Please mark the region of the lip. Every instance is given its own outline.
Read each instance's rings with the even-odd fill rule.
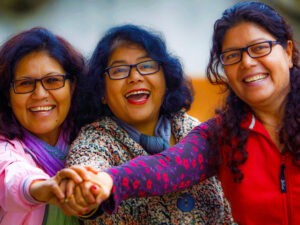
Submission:
[[[258,73],[254,73],[248,74],[244,76],[243,75],[242,81],[247,84],[250,84],[262,81],[266,79],[268,76],[269,78],[269,73],[263,72],[256,72]]]
[[[125,93],[124,97],[127,98],[130,96],[134,94],[137,94],[142,93],[150,95],[151,93],[148,89],[142,88],[141,89],[137,89],[131,90],[126,93]]]
[[[144,104],[148,101],[149,97],[151,94],[150,90],[143,88],[139,88],[141,89],[135,89],[131,90],[126,93],[125,94],[124,96],[128,102],[128,103],[136,105],[140,105]],[[129,98],[134,95],[138,95],[139,94],[143,94],[147,96],[145,98],[145,96],[140,98],[140,99]]]
[[[35,106],[32,106],[28,107],[28,110],[35,113],[40,112],[48,112],[52,110],[57,106],[54,105],[39,105]]]

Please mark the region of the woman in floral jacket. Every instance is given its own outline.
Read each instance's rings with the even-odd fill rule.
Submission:
[[[120,165],[138,156],[158,153],[178,142],[200,122],[184,113],[190,107],[193,97],[187,81],[184,76],[181,65],[178,59],[168,53],[165,44],[160,36],[137,26],[131,25],[124,25],[110,29],[100,41],[97,46],[90,61],[89,81],[91,93],[90,101],[97,108],[93,110],[95,115],[102,116],[93,123],[83,127],[78,137],[72,145],[67,161],[68,166],[75,165],[89,165],[100,170],[114,166]],[[230,207],[216,178],[212,177],[202,183],[195,185],[188,189],[174,193],[156,197],[137,199],[132,199],[122,202],[116,214],[93,215],[92,218],[97,217],[95,221],[86,220],[84,224],[231,224],[232,220]]]

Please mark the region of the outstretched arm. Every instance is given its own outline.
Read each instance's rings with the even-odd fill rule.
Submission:
[[[95,175],[90,181],[93,181],[86,188],[87,191],[91,191],[94,195],[97,195],[97,203],[103,203],[102,209],[110,213],[115,211],[120,203],[122,201],[132,197],[139,197],[161,195],[189,187],[207,178],[216,174],[217,170],[217,164],[212,156],[219,153],[212,153],[206,138],[208,134],[207,131],[207,124],[203,123],[194,129],[181,141],[176,145],[166,150],[159,154],[150,156],[141,156],[119,166],[109,168]],[[97,190],[90,189],[92,183],[97,184]]]
[[[140,197],[157,195],[161,195],[189,187],[217,173],[217,163],[212,156],[213,155],[206,138],[208,134],[207,131],[207,123],[202,123],[191,131],[185,138],[176,145],[166,150],[159,154],[151,156],[140,156],[120,166],[110,168],[105,170],[106,174],[104,177],[111,176],[107,180],[109,183],[109,179],[113,179],[113,186],[111,199],[104,204],[105,210],[109,212],[115,211],[120,202],[128,198],[135,197]]]

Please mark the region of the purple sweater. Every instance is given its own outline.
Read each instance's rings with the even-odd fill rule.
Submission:
[[[213,160],[208,160],[208,150],[206,140],[206,133],[207,124],[203,123],[196,127],[183,139],[179,143],[157,155],[149,156],[140,156],[122,165],[105,170],[112,177],[114,184],[112,198],[104,207],[107,211],[111,212],[116,210],[121,201],[125,200],[132,197],[140,197],[156,195],[162,195],[177,190],[184,189],[217,173],[216,164]]]

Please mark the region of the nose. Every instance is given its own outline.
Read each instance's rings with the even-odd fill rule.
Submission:
[[[248,68],[246,67],[252,66],[256,64],[257,60],[251,57],[247,51],[243,51],[242,54],[241,64],[242,66]]]
[[[129,74],[128,78],[128,82],[137,82],[143,80],[143,76],[139,73],[136,67],[137,66],[133,66],[130,71]]]
[[[48,90],[45,89],[42,84],[41,81],[36,81],[35,90],[33,91],[33,95],[31,95],[35,98],[44,98],[48,96],[49,94]]]

